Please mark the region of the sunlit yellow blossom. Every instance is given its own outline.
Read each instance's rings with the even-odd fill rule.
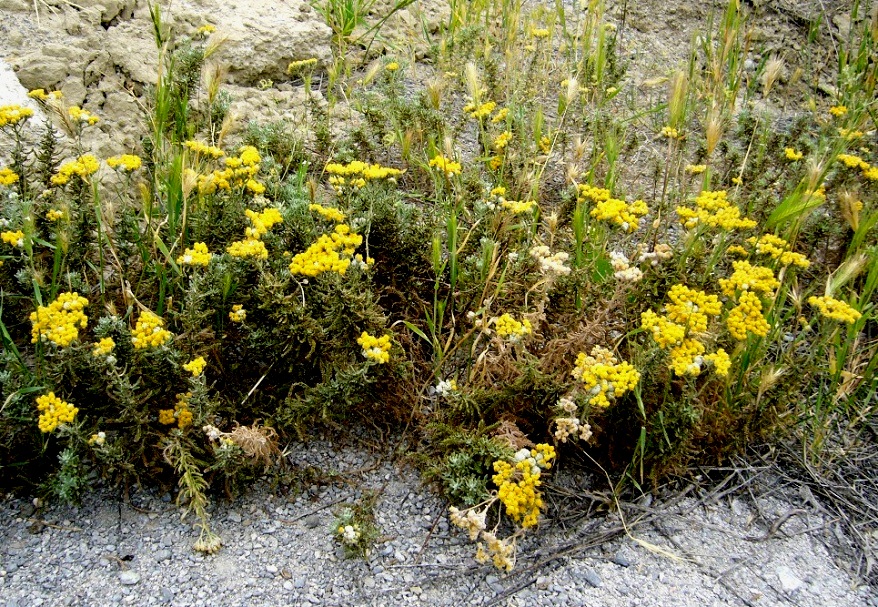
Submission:
[[[71,106],[68,110],[68,114],[71,119],[77,122],[86,123],[89,125],[94,125],[99,121],[99,117],[82,108],[75,106]]]
[[[309,210],[314,211],[325,219],[337,223],[343,223],[345,219],[344,213],[338,209],[330,207],[325,207],[319,204],[309,204]]]
[[[848,110],[846,106],[842,105],[838,105],[830,108],[829,111],[830,114],[836,117],[840,117],[846,114]]]
[[[70,403],[63,401],[51,391],[36,398],[36,402],[37,408],[40,413],[38,420],[38,426],[41,432],[46,433],[51,433],[60,425],[66,423],[72,423],[79,410]]]
[[[729,355],[724,349],[720,348],[715,353],[704,356],[704,360],[713,363],[715,372],[718,376],[723,377],[727,376],[731,366],[731,361]]]
[[[503,200],[501,203],[501,207],[516,215],[531,212],[537,205],[536,200],[518,201]]]
[[[856,310],[847,303],[843,301],[827,296],[813,296],[808,299],[808,303],[812,306],[816,307],[824,317],[852,324],[862,316],[860,312]]]
[[[752,291],[746,291],[739,297],[739,303],[729,313],[727,320],[728,329],[733,338],[741,341],[746,340],[748,332],[758,336],[765,336],[769,332],[770,326],[762,314],[762,304],[757,294]]]
[[[289,266],[290,272],[295,275],[316,276],[324,272],[335,272],[344,275],[350,265],[354,251],[362,242],[362,236],[351,232],[349,226],[345,224],[338,224],[332,234],[323,234],[305,251],[294,256]]]
[[[0,186],[8,186],[18,182],[20,176],[11,169],[9,167],[0,169]]]
[[[639,219],[648,214],[649,210],[645,202],[641,200],[637,200],[629,205],[623,200],[609,197],[609,192],[603,189],[586,186],[579,186],[580,200],[590,198],[596,203],[590,212],[590,216],[596,219],[611,222],[627,232],[634,232],[639,226]],[[607,197],[603,198],[605,192]]]
[[[774,273],[770,268],[751,265],[746,259],[733,262],[734,271],[729,278],[719,280],[720,287],[725,295],[733,297],[737,291],[759,291],[769,295],[773,294],[775,289],[780,286],[780,282],[775,278]]]
[[[707,165],[703,164],[695,165],[690,164],[685,167],[686,171],[692,174],[701,174],[707,169]]]
[[[494,139],[493,145],[495,150],[500,151],[506,148],[512,137],[512,133],[509,131],[505,131]]]
[[[594,346],[590,355],[579,353],[572,374],[574,378],[582,382],[589,398],[589,403],[595,406],[605,408],[609,406],[611,400],[623,396],[627,391],[632,390],[640,379],[640,373],[629,363],[624,361],[620,363],[610,350],[599,346]]]
[[[64,217],[65,215],[64,211],[56,209],[50,209],[46,214],[46,219],[50,222],[54,222],[58,221]]]
[[[791,251],[789,243],[785,240],[773,234],[763,234],[759,238],[753,237],[749,238],[747,242],[755,245],[757,254],[769,255],[774,259],[778,259],[784,265],[795,265],[799,267],[805,268],[809,267],[810,262],[804,255]]]
[[[668,126],[662,128],[660,133],[661,135],[670,139],[682,139],[682,134],[675,128]]]
[[[865,169],[863,169],[862,173],[863,177],[871,181],[878,181],[878,166],[872,167]]]
[[[756,222],[750,219],[741,217],[740,210],[727,200],[727,194],[726,190],[712,191],[705,191],[700,193],[694,202],[696,207],[680,206],[675,208],[682,224],[687,228],[693,228],[700,224],[704,224],[726,230],[743,229],[748,229],[756,226]]]
[[[97,433],[92,434],[87,441],[88,446],[95,446],[100,447],[104,445],[106,441],[106,433],[102,431]]]
[[[240,323],[245,321],[247,313],[241,304],[236,304],[232,306],[232,309],[229,313],[229,319],[233,322]]]
[[[483,103],[477,107],[470,105],[470,109],[463,109],[468,112],[471,118],[480,120],[490,115],[496,107],[496,102],[492,101]]]
[[[528,319],[524,318],[520,321],[517,320],[508,313],[505,313],[499,317],[494,318],[490,321],[494,326],[498,336],[502,338],[507,338],[513,342],[520,341],[522,337],[531,333],[532,329],[531,323]]]
[[[114,169],[119,169],[126,172],[132,172],[138,169],[142,166],[142,161],[140,157],[135,155],[125,154],[126,155],[115,156],[107,158],[107,165]]]
[[[183,145],[188,149],[198,155],[207,156],[213,158],[219,158],[225,155],[225,152],[217,147],[208,145],[202,142],[194,140],[186,140]]]
[[[232,257],[243,258],[247,258],[268,259],[268,251],[263,242],[257,238],[248,237],[240,241],[234,241],[227,247],[227,251]]]
[[[109,355],[115,349],[115,341],[110,337],[105,337],[95,344],[92,351],[93,357],[101,357]]]
[[[309,58],[307,59],[299,60],[291,62],[288,66],[287,71],[288,74],[293,74],[300,71],[303,71],[316,65],[318,61],[317,58]]]
[[[397,71],[400,67],[398,63],[394,61],[389,63],[385,65],[385,70],[392,72]]]
[[[176,418],[174,409],[161,409],[159,411],[158,420],[160,424],[167,425],[172,425],[176,423]]]
[[[702,291],[692,289],[680,284],[675,284],[668,293],[668,297],[672,301],[665,306],[669,320],[686,328],[689,333],[702,333],[707,332],[708,316],[718,316],[722,310],[722,305],[717,296],[707,294]]]
[[[449,178],[461,173],[461,165],[458,163],[446,158],[441,155],[437,155],[429,161],[429,166],[434,167],[446,174]]]
[[[871,166],[858,156],[847,154],[838,154],[836,158],[840,162],[849,168],[867,170]]]
[[[727,253],[745,258],[749,257],[750,253],[743,246],[739,245],[732,245],[727,248]]]
[[[641,326],[645,329],[650,330],[655,341],[662,348],[668,348],[674,345],[681,343],[686,336],[686,328],[671,321],[666,316],[661,316],[650,310],[641,313]]]
[[[702,355],[705,350],[704,345],[698,340],[691,338],[687,338],[675,346],[669,349],[669,355],[670,357],[668,365],[674,372],[678,376],[698,376],[702,370],[701,365],[703,361]]]
[[[246,238],[254,238],[258,239],[265,235],[275,225],[282,222],[283,218],[279,209],[270,207],[258,213],[249,209],[245,210],[245,214],[251,222],[252,227],[244,229]]]
[[[788,147],[784,149],[785,156],[788,160],[795,161],[799,160],[803,157],[803,153],[795,150],[794,148]]]
[[[0,108],[0,128],[8,126],[14,126],[34,115],[33,109],[19,105],[2,105]]]
[[[208,250],[206,243],[201,242],[197,242],[193,244],[192,248],[186,248],[183,254],[177,257],[177,263],[181,265],[200,266],[206,266],[210,263],[211,256]]]
[[[20,230],[15,231],[5,231],[0,234],[0,240],[12,246],[20,248],[24,247],[24,232]]]
[[[530,31],[531,36],[538,39],[548,38],[550,34],[550,30],[547,28],[532,28]]]
[[[63,96],[61,91],[56,91],[46,92],[43,88],[38,88],[28,92],[28,97],[40,100],[41,101],[60,100]]]
[[[196,36],[205,36],[210,34],[216,31],[216,27],[210,24],[206,24],[196,29]]]
[[[505,120],[508,115],[509,111],[508,107],[504,107],[497,111],[497,112],[491,120],[491,123],[497,124]]]
[[[201,375],[203,371],[207,364],[205,359],[201,356],[200,356],[183,365],[182,368],[186,371],[190,372],[193,377],[197,377]]]
[[[51,179],[51,183],[55,185],[66,185],[74,175],[83,180],[96,172],[100,166],[99,161],[92,154],[86,154],[81,156],[76,160],[65,163],[59,168],[57,173]]]
[[[389,352],[391,348],[391,334],[386,334],[380,337],[373,336],[364,330],[356,342],[362,347],[362,354],[368,359],[381,364],[387,363],[390,357]]]
[[[83,311],[88,304],[88,300],[75,292],[66,292],[59,294],[55,301],[46,306],[39,306],[36,311],[30,314],[30,318],[32,325],[32,343],[37,343],[41,341],[49,341],[61,347],[69,346],[71,342],[78,339],[78,330],[87,327],[88,318]]]
[[[530,449],[523,448],[516,453],[512,461],[496,460],[493,465],[495,473],[492,479],[498,489],[497,496],[503,504],[507,515],[525,529],[537,525],[544,502],[540,491],[542,470],[549,470],[556,456],[555,448],[550,445],[542,443]],[[489,542],[489,550],[496,551],[490,548],[490,534],[483,532],[481,536]]]
[[[144,349],[158,347],[163,345],[169,341],[173,337],[172,333],[164,328],[164,321],[154,313],[148,310],[140,312],[135,328],[132,332],[132,344],[135,349]]]

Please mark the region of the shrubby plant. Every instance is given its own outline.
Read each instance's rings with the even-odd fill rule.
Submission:
[[[222,544],[209,527],[208,489],[222,485],[227,492],[279,459],[278,444],[324,421],[380,422],[413,428],[420,438],[418,460],[452,502],[452,521],[481,543],[476,557],[510,570],[520,535],[538,525],[546,506],[540,488],[554,462],[580,448],[619,478],[641,487],[693,462],[716,462],[778,432],[793,432],[814,464],[833,444],[840,421],[855,432],[868,420],[876,393],[875,291],[878,284],[874,156],[875,15],[864,21],[841,54],[837,98],[811,101],[812,109],[787,131],[777,131],[752,101],[778,93],[780,60],[766,63],[755,76],[745,71],[746,15],[734,0],[693,48],[689,64],[668,79],[667,97],[639,99],[625,85],[614,30],[598,0],[574,7],[523,9],[519,2],[454,2],[426,78],[414,79],[414,57],[386,56],[348,78],[336,65],[329,92],[363,117],[337,141],[328,126],[343,111],[313,102],[316,62],[296,61],[288,73],[306,87],[314,136],[297,139],[284,124],[252,124],[236,142],[212,57],[219,43],[208,30],[176,37],[153,11],[163,66],[149,105],[149,129],[138,152],[101,160],[82,147],[81,134],[101,118],[82,108],[67,108],[58,92],[34,91],[31,95],[66,123],[74,145],[62,151],[50,132],[31,150],[21,135],[33,112],[23,107],[0,107],[0,126],[15,142],[0,173],[2,203],[0,463],[11,483],[40,477],[61,498],[75,500],[94,471],[116,482],[176,479],[181,504],[200,521],[197,549],[212,553]],[[362,554],[374,538],[362,510],[341,512],[332,532],[348,548]],[[659,151],[650,158],[629,153],[646,142]],[[349,33],[337,22],[336,43],[341,53]]]

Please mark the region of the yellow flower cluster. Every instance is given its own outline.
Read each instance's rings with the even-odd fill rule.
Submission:
[[[495,461],[493,466],[495,473],[492,480],[498,488],[497,496],[504,505],[508,516],[520,524],[525,529],[537,525],[541,509],[544,505],[541,493],[538,488],[541,484],[540,478],[542,470],[550,469],[556,454],[553,446],[542,443],[531,449],[522,449],[515,454],[513,462],[501,460]]]
[[[303,71],[307,68],[311,68],[317,64],[317,58],[309,58],[307,59],[299,60],[291,62],[288,66],[287,73],[292,75],[293,74],[300,71]]]
[[[0,240],[12,246],[20,248],[24,246],[24,233],[20,230],[15,231],[5,231],[0,234]]]
[[[437,155],[429,161],[429,166],[436,168],[444,173],[448,177],[450,178],[457,174],[460,174],[462,168],[460,164],[441,155]]]
[[[657,345],[661,348],[669,351],[668,367],[678,376],[699,375],[705,361],[712,362],[718,375],[723,376],[727,375],[730,361],[724,350],[720,349],[715,353],[703,357],[706,347],[696,336],[708,332],[709,317],[720,315],[723,309],[718,297],[680,285],[674,285],[669,292],[671,303],[666,305],[667,316],[657,314],[649,309],[641,314],[641,326],[650,331]]]
[[[530,32],[531,36],[538,39],[548,38],[550,34],[550,30],[547,28],[532,28]]]
[[[537,205],[536,200],[518,201],[512,201],[504,199],[501,203],[501,207],[516,215],[531,212]]]
[[[68,110],[68,114],[71,119],[76,122],[85,123],[89,125],[94,125],[99,121],[99,117],[80,107],[76,106],[71,106]]]
[[[804,255],[791,251],[788,241],[772,234],[763,234],[758,238],[752,237],[747,240],[749,244],[754,245],[758,254],[770,255],[774,259],[778,259],[783,266],[794,265],[799,267],[806,268],[810,266],[810,262]]]
[[[705,347],[699,340],[692,338],[686,338],[669,350],[670,359],[668,365],[674,372],[678,376],[690,375],[695,376],[699,375],[701,371],[701,364],[704,358]]]
[[[307,250],[294,256],[289,266],[290,272],[295,275],[299,274],[312,277],[328,271],[335,272],[344,275],[351,262],[350,258],[354,253],[355,248],[362,243],[362,236],[352,232],[347,224],[338,224],[331,235],[322,234],[316,242],[309,246]]]
[[[464,529],[468,533],[470,540],[474,541],[478,538],[480,533],[486,529],[486,516],[487,510],[479,510],[475,508],[469,508],[462,513],[458,508],[452,505],[449,509],[451,523],[457,527]]]
[[[245,228],[245,237],[258,239],[265,235],[273,226],[284,221],[279,209],[271,207],[266,209],[260,213],[247,209],[245,214],[251,222],[252,228]]]
[[[491,120],[491,123],[497,124],[503,121],[507,118],[509,111],[508,107],[504,107],[497,111],[497,112]]]
[[[704,357],[705,360],[711,362],[714,366],[716,374],[721,377],[726,377],[730,369],[731,361],[727,352],[724,349],[720,348],[714,353]]]
[[[100,447],[104,445],[106,441],[106,433],[102,431],[97,433],[92,434],[87,441],[88,446],[95,446]]]
[[[197,155],[207,156],[213,158],[219,158],[225,155],[225,152],[218,147],[212,146],[196,140],[186,140],[183,145],[188,149]]]
[[[4,186],[8,186],[13,184],[19,181],[19,176],[11,169],[7,167],[7,168],[0,169],[0,185]]]
[[[823,316],[832,319],[852,324],[861,317],[861,313],[845,302],[828,296],[813,296],[808,299],[808,303],[812,306],[817,307]]]
[[[683,137],[679,130],[671,126],[666,126],[662,128],[660,133],[661,135],[670,139],[682,139]]]
[[[18,105],[4,105],[0,107],[0,128],[17,125],[18,123],[27,119],[33,115],[34,111],[30,108]]]
[[[520,341],[522,337],[532,332],[532,325],[528,319],[523,318],[520,322],[507,313],[504,314],[491,320],[494,325],[498,336],[502,338],[508,338],[513,342]]]
[[[182,368],[186,371],[190,372],[193,377],[197,377],[201,375],[203,371],[207,364],[205,359],[201,355],[188,363],[184,364]]]
[[[86,154],[81,156],[76,160],[65,163],[59,168],[57,173],[51,179],[51,183],[55,185],[66,185],[74,175],[84,180],[98,170],[100,166],[99,161],[92,154]]]
[[[740,341],[747,340],[747,332],[757,336],[765,336],[769,332],[770,326],[762,314],[762,303],[757,294],[751,291],[745,291],[740,297],[737,304],[729,313],[727,320],[727,326],[732,337]]]
[[[247,313],[241,304],[236,304],[232,306],[232,309],[229,313],[229,319],[233,322],[239,323],[245,321]]]
[[[498,151],[505,149],[512,138],[512,133],[509,131],[504,131],[495,138],[493,144],[494,149]]]
[[[60,425],[64,423],[72,423],[79,410],[71,404],[60,399],[52,392],[36,398],[37,409],[41,412],[38,419],[38,426],[41,432],[46,433],[51,433]]]
[[[750,253],[747,249],[740,245],[735,244],[728,247],[727,253],[731,255],[735,255],[740,257],[745,258],[749,257]]]
[[[508,571],[513,569],[515,562],[515,541],[507,539],[499,539],[494,532],[483,531],[481,537],[485,542],[485,546],[479,541],[475,558],[480,563],[485,564],[490,560],[497,569]],[[487,553],[485,549],[487,546]]]
[[[94,345],[92,352],[93,356],[97,358],[109,355],[115,349],[115,341],[110,337],[106,337],[99,340],[99,342]]]
[[[184,429],[192,424],[193,419],[193,415],[189,407],[188,400],[192,394],[191,392],[177,394],[177,401],[174,409],[163,409],[159,410],[158,420],[160,424],[167,425],[172,425],[176,423],[180,429]]]
[[[610,350],[599,346],[594,346],[590,355],[579,353],[575,366],[571,373],[574,378],[582,382],[589,398],[589,403],[595,406],[604,408],[609,407],[611,399],[623,396],[627,391],[632,390],[640,378],[640,373],[629,363],[624,361],[620,363]]]
[[[140,157],[136,155],[124,154],[125,155],[113,156],[106,159],[107,165],[114,169],[118,169],[127,172],[132,172],[138,169],[142,166],[142,161]]]
[[[50,209],[46,214],[47,221],[51,222],[55,222],[61,220],[65,216],[65,212],[62,210],[54,209]]]
[[[785,157],[789,160],[794,161],[798,161],[803,157],[803,153],[795,150],[794,148],[788,147],[784,149]]]
[[[216,31],[216,26],[209,24],[207,24],[200,27],[196,30],[196,36],[206,36]]]
[[[617,225],[627,232],[634,232],[639,226],[639,219],[648,214],[649,210],[645,202],[641,200],[637,200],[629,205],[624,200],[612,198],[609,190],[581,183],[578,187],[578,201],[583,202],[590,199],[596,205],[590,212],[590,216],[598,220],[609,221]]]
[[[650,309],[641,314],[641,326],[651,332],[654,339],[660,348],[666,349],[682,342],[686,334],[686,328],[671,321],[665,316],[658,315]]]
[[[208,250],[206,243],[200,242],[194,243],[192,248],[186,248],[182,255],[178,256],[177,263],[181,265],[198,266],[207,266],[210,261],[211,255]]]
[[[29,314],[32,325],[32,344],[47,340],[61,347],[69,346],[71,342],[78,338],[78,330],[87,326],[88,319],[83,310],[89,303],[87,299],[74,292],[66,292],[60,294],[49,306],[39,306],[36,312]]]
[[[249,258],[268,259],[268,253],[267,249],[261,240],[252,238],[247,238],[241,241],[236,241],[232,243],[227,247],[227,251],[231,256],[239,258]]]
[[[381,364],[387,363],[390,357],[389,353],[391,346],[391,334],[386,334],[380,337],[375,337],[364,331],[356,341],[362,348],[363,355],[368,359]]]
[[[399,63],[394,61],[389,63],[385,65],[385,70],[388,71],[393,72],[399,70]]]
[[[775,289],[779,287],[780,283],[775,277],[773,271],[769,268],[761,266],[754,266],[745,260],[733,261],[733,274],[728,278],[719,280],[719,285],[724,294],[730,297],[734,297],[736,291],[759,291],[769,295],[773,294]]]
[[[38,88],[28,92],[28,97],[36,99],[42,101],[59,100],[64,96],[60,91],[56,91],[46,92],[43,88]]]
[[[686,172],[693,174],[700,174],[706,171],[707,167],[705,164],[694,165],[690,164],[685,167]]]
[[[840,127],[838,130],[839,135],[846,140],[850,141],[864,137],[864,132],[859,130],[842,128]]]
[[[757,226],[756,222],[748,218],[742,218],[740,209],[730,203],[727,199],[727,194],[726,190],[712,191],[702,191],[695,201],[695,208],[684,206],[677,206],[676,211],[682,224],[687,228],[694,228],[700,223],[726,230],[743,229],[749,229]]]
[[[329,207],[325,207],[319,204],[309,204],[309,210],[315,212],[327,220],[337,223],[343,223],[345,219],[345,216],[343,212],[335,208]]]
[[[673,285],[668,294],[671,301],[666,307],[666,312],[669,320],[683,327],[690,333],[703,333],[707,331],[708,316],[718,316],[722,310],[722,305],[716,295],[709,295],[702,291],[694,290],[680,284]]]
[[[464,106],[463,111],[469,114],[470,117],[474,119],[480,120],[489,116],[493,112],[497,105],[495,101],[487,101],[477,106],[475,103],[471,102]]]
[[[168,342],[172,337],[172,333],[164,328],[164,320],[149,310],[145,310],[140,313],[134,330],[132,333],[132,344],[135,349],[144,349],[152,347],[158,347]]]
[[[858,156],[846,154],[838,154],[837,159],[849,168],[861,170],[863,176],[868,179],[873,181],[878,180],[878,167],[873,167]]]
[[[239,155],[224,158],[225,168],[207,174],[197,175],[196,181],[199,193],[203,195],[213,194],[218,190],[229,190],[233,187],[238,188],[244,188],[254,194],[260,194],[264,192],[265,187],[254,178],[259,171],[261,158],[256,148],[252,146],[242,146],[239,150]],[[187,141],[186,145],[197,152],[216,158],[224,154],[222,150],[196,142]]]
[[[848,110],[846,106],[842,105],[837,105],[839,106],[834,106],[830,107],[829,112],[832,115],[836,117],[840,117],[846,114]]]
[[[370,181],[385,179],[393,179],[402,174],[402,170],[382,166],[378,164],[369,164],[356,160],[346,164],[332,163],[326,164],[325,171],[330,174],[329,183],[340,195],[346,187],[357,189],[364,187]]]

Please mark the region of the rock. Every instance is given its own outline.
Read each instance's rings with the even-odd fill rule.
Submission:
[[[166,549],[162,549],[155,552],[153,556],[157,562],[162,562],[171,559],[171,551]]]
[[[195,2],[198,12],[192,15],[192,29],[204,24],[202,15],[209,15],[209,20],[218,26],[216,38],[225,40],[215,58],[227,66],[229,81],[236,84],[255,86],[262,80],[284,81],[287,77],[287,68],[290,62],[315,57],[321,65],[328,65],[331,60],[330,40],[331,30],[314,11],[301,12],[300,8],[308,3],[303,0],[288,0],[281,3],[274,0],[250,0],[236,4],[219,0],[202,0]]]
[[[626,568],[632,566],[632,559],[630,554],[626,549],[621,549],[615,553],[612,558],[612,562]]]
[[[304,588],[306,584],[306,580],[303,578],[297,578],[293,583],[294,587],[299,589]]]
[[[242,521],[242,516],[236,511],[230,511],[227,515],[227,519],[231,522],[239,525]]]
[[[120,572],[119,577],[120,583],[127,586],[135,585],[140,581],[141,577],[139,573],[131,569]]]
[[[548,590],[550,582],[548,577],[544,576],[539,576],[535,583],[536,587],[541,590]]]
[[[307,529],[312,529],[317,528],[320,524],[320,519],[318,515],[314,514],[304,518],[303,523]]]
[[[603,583],[601,577],[594,570],[590,568],[586,568],[583,572],[582,576],[585,581],[591,586],[597,588],[601,587]]]
[[[278,567],[272,564],[270,564],[266,566],[266,571],[271,574],[275,574],[278,573]]]
[[[116,26],[108,29],[103,39],[103,46],[114,66],[118,67],[124,75],[134,82],[141,84],[154,84],[157,78],[158,68],[158,52],[156,48],[152,32],[152,24],[146,21],[135,20],[123,22]]]
[[[288,591],[292,591],[294,587],[293,583],[288,580],[283,583],[283,588]]]
[[[780,566],[775,570],[784,591],[789,592],[794,592],[800,589],[804,585],[804,581],[797,577],[789,567],[785,566]]]

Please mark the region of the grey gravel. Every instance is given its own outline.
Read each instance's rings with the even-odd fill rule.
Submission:
[[[585,521],[567,530],[548,521],[518,541],[518,565],[510,575],[474,561],[475,546],[456,528],[431,524],[447,504],[421,486],[418,475],[356,448],[318,440],[290,446],[291,461],[337,472],[345,481],[285,495],[258,484],[236,500],[215,502],[211,507],[213,526],[225,544],[217,555],[203,556],[190,549],[197,532],[162,495],[140,490],[121,503],[105,488],[87,495],[81,509],[52,504],[33,513],[46,524],[35,535],[20,510],[30,499],[0,498],[0,574],[0,607],[125,605],[187,607],[414,605],[447,606],[479,605],[526,585],[500,602],[506,606],[610,605],[626,607],[780,605],[803,607],[867,607],[874,593],[834,562],[835,531],[807,531],[822,528],[825,514],[809,507],[807,516],[791,517],[777,537],[757,543],[743,538],[764,536],[772,521],[794,508],[808,507],[769,496],[754,503],[699,505],[695,498],[684,502],[685,516],[665,516],[654,527],[642,526],[604,546],[575,553],[531,571],[529,567],[555,547],[579,537],[583,541],[619,523],[616,513]],[[366,490],[380,491],[375,513],[382,536],[367,559],[346,559],[328,529],[341,504],[353,501]],[[755,524],[743,511],[761,512],[767,523]],[[662,509],[662,499],[656,497],[650,507]]]

